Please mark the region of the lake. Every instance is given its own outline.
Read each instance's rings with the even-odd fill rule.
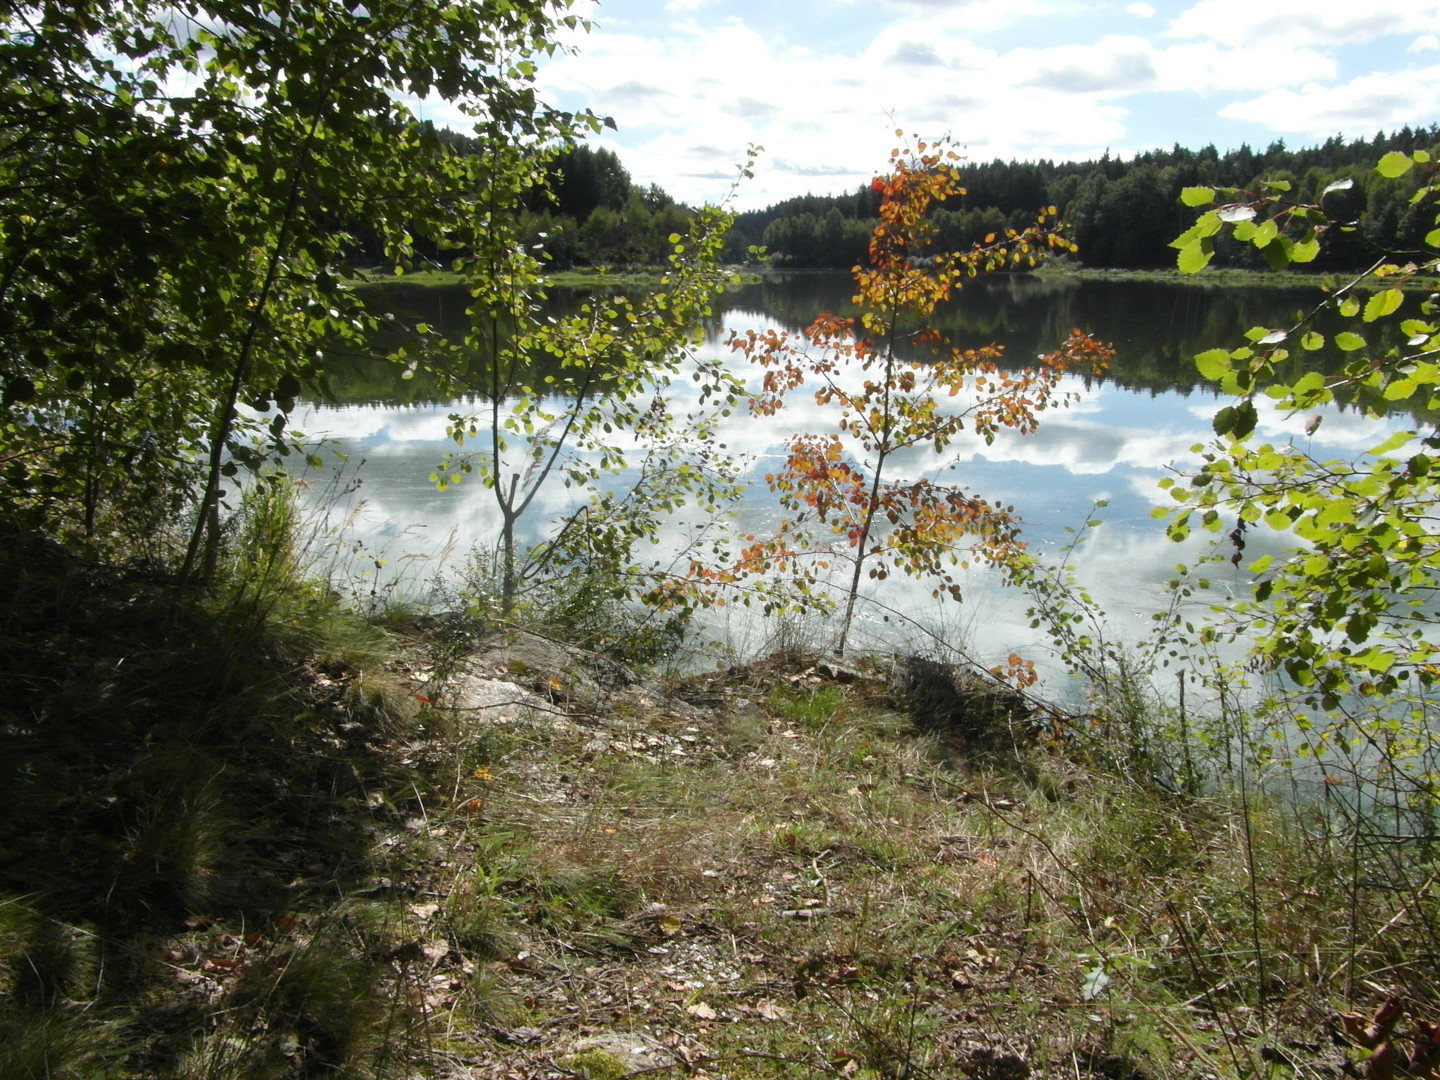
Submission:
[[[1209,438],[1211,416],[1225,403],[1196,375],[1191,357],[1206,348],[1239,345],[1246,328],[1288,326],[1318,298],[1313,289],[1213,287],[1007,274],[971,283],[935,321],[958,347],[1003,344],[1007,363],[1019,366],[1052,349],[1076,326],[1116,347],[1116,362],[1103,377],[1068,376],[1063,387],[1075,396],[1070,407],[1043,414],[1037,434],[958,444],[944,458],[902,463],[918,475],[957,480],[978,496],[1017,508],[1031,549],[1053,557],[1071,543],[1098,500],[1106,504],[1071,556],[1077,576],[1109,614],[1108,633],[1121,642],[1144,641],[1154,613],[1169,604],[1166,586],[1179,562],[1193,562],[1200,548],[1172,543],[1149,513],[1162,500],[1157,481],[1194,461],[1193,445]],[[361,481],[358,489],[329,508],[333,519],[349,521],[351,544],[336,557],[359,580],[383,554],[380,582],[415,589],[439,568],[454,569],[471,546],[493,541],[496,517],[490,493],[473,478],[441,494],[426,479],[452,444],[445,437],[446,417],[474,405],[431,399],[420,380],[404,383],[371,373],[341,383],[340,404],[308,405],[294,423],[310,436],[332,438],[350,459],[342,478]],[[1029,627],[1027,595],[999,584],[993,572],[976,569],[967,574],[964,603],[933,601],[927,584],[891,577],[861,613],[853,650],[929,647],[942,638],[984,664],[1000,663],[1012,651],[1036,662],[1047,687],[1059,693],[1065,676],[1043,630]],[[720,299],[703,348],[710,357],[731,354],[722,344],[731,331],[802,328],[820,311],[846,309],[852,290],[848,274],[783,275],[733,290]],[[761,478],[780,461],[790,432],[834,426],[804,395],[795,395],[780,416],[760,421],[739,409],[723,424],[720,439],[747,462],[752,485],[740,512],[740,530],[757,531],[776,520],[776,507]],[[1408,414],[1375,421],[1344,407],[1328,406],[1312,439],[1303,430],[1312,413],[1284,416],[1261,397],[1258,435],[1268,442],[1295,442],[1319,457],[1353,458],[1382,441],[1390,430],[1416,423]],[[443,289],[390,290],[386,302],[444,328],[463,318],[463,294]],[[773,637],[774,626],[728,607],[711,626],[711,633],[742,655],[762,650]],[[1209,586],[1188,601],[1196,616],[1249,588],[1245,572],[1227,562],[1210,567]],[[568,493],[557,484],[530,513],[534,529],[564,512]],[[1247,561],[1283,544],[1257,529],[1246,548]],[[823,647],[828,627],[789,625],[786,633],[805,633]],[[579,301],[571,291],[558,290],[552,302],[565,311]],[[679,407],[692,392],[688,383],[675,386]],[[1331,363],[1323,354],[1310,354],[1306,363]],[[666,542],[679,544],[684,522]]]

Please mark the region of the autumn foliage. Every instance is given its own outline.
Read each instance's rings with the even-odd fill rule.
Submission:
[[[962,194],[956,155],[947,144],[915,143],[913,149],[892,151],[889,172],[872,183],[882,196],[880,219],[869,243],[869,266],[855,268],[857,315],[822,314],[800,335],[771,331],[732,335],[730,346],[764,369],[762,386],[750,403],[753,414],[766,417],[780,413],[790,395],[803,389],[836,414],[834,432],[793,436],[782,469],[765,477],[788,516],[771,537],[751,538],[729,575],[786,573],[807,598],[819,594],[837,554],[851,564],[835,651],[843,655],[863,580],[881,580],[897,572],[932,581],[934,595],[961,598],[959,571],[973,562],[1007,565],[1022,549],[1015,510],[976,497],[959,485],[925,476],[896,477],[897,456],[913,450],[925,453],[929,472],[946,464],[943,455],[963,433],[991,442],[1001,430],[1032,433],[1043,410],[1069,401],[1058,385],[1067,371],[1104,365],[1111,351],[1078,331],[1030,369],[1002,371],[1000,346],[959,349],[928,324],[934,311],[971,277],[1000,270],[1032,266],[1049,251],[1072,251],[1049,207],[1029,229],[992,236],[967,251],[935,251],[929,209]]]

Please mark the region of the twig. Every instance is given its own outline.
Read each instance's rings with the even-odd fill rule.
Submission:
[[[1243,1077],[1247,1072],[1240,1059],[1239,1044],[1239,1033],[1231,1023],[1229,1012],[1218,1005],[1209,988],[1202,992],[1211,1013],[1221,1026],[1226,1039],[1226,1043],[1237,1077]],[[1194,947],[1185,924],[1171,899],[1166,898],[1165,906],[1181,940],[1182,948],[1195,980],[1203,983],[1200,973]],[[1249,1072],[1259,1074],[1252,1060]]]

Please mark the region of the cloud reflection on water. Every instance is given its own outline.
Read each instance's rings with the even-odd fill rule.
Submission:
[[[1039,552],[1052,555],[1067,545],[1097,499],[1108,499],[1103,525],[1089,534],[1072,556],[1076,575],[1108,612],[1117,638],[1137,643],[1147,635],[1152,614],[1168,603],[1164,588],[1179,563],[1196,559],[1202,540],[1176,546],[1149,512],[1163,497],[1155,485],[1170,468],[1194,464],[1193,446],[1209,439],[1211,417],[1223,403],[1216,398],[1124,388],[1116,384],[1067,376],[1061,387],[1073,403],[1043,414],[1037,434],[1024,437],[1003,430],[991,445],[967,435],[940,458],[918,450],[895,456],[892,478],[957,478],[978,496],[1017,508],[1026,524],[1025,538]],[[355,528],[392,560],[428,558],[427,570],[440,570],[439,553],[493,543],[499,525],[492,494],[474,476],[440,494],[427,478],[454,444],[444,436],[450,405],[304,407],[292,422],[311,436],[335,440],[358,470],[361,486],[345,505],[329,511],[334,521],[353,515]],[[991,571],[973,569],[965,577],[966,602],[958,609],[932,600],[926,583],[891,577],[880,598],[889,608],[950,635],[970,634],[969,648],[982,660],[995,663],[1013,651],[1037,660],[1053,686],[1063,679],[1042,630],[1029,627],[1027,596],[1001,586]],[[782,460],[787,440],[796,431],[833,429],[835,413],[797,392],[776,418],[755,418],[741,406],[718,424],[717,439],[749,463],[750,487],[736,522],[741,533],[773,526],[778,512],[762,478]],[[1317,410],[1324,419],[1313,441],[1303,435],[1307,415],[1285,415],[1264,397],[1256,401],[1261,438],[1308,447],[1316,457],[1354,457],[1407,420],[1375,421],[1333,407]],[[524,522],[531,540],[575,505],[573,493],[555,483],[540,493]],[[871,607],[858,627],[860,647],[894,647],[901,618]],[[728,331],[765,327],[770,320],[758,311],[730,311],[702,353],[737,363],[723,342]],[[1191,600],[1195,614],[1246,589],[1243,573],[1226,565],[1207,593]],[[679,550],[696,523],[680,515],[668,522],[658,550]],[[698,406],[698,387],[680,379],[670,390],[669,408],[678,415]],[[726,634],[760,642],[764,632],[732,614]],[[1246,557],[1283,547],[1283,537],[1255,534]],[[751,388],[758,386],[759,371],[744,370]]]

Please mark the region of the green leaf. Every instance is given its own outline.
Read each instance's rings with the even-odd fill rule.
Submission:
[[[1381,175],[1388,178],[1397,178],[1408,172],[1413,167],[1413,162],[1410,156],[1398,151],[1392,151],[1387,153],[1381,158],[1376,167],[1376,171]]]
[[[1278,228],[1273,220],[1267,220],[1256,227],[1255,231],[1249,239],[1253,246],[1262,251],[1278,237]]]
[[[1268,266],[1274,270],[1282,270],[1291,263],[1291,242],[1283,237],[1275,237],[1264,245],[1262,252]]]
[[[1383,673],[1389,670],[1394,664],[1396,659],[1394,655],[1373,645],[1364,652],[1350,657],[1351,661],[1378,673]]]
[[[1247,399],[1235,407],[1231,435],[1237,439],[1244,439],[1253,432],[1258,422],[1258,415],[1253,402]]]
[[[1307,263],[1313,261],[1318,255],[1320,251],[1320,241],[1312,235],[1293,242],[1290,248],[1289,255],[1290,261],[1296,263]]]
[[[1370,297],[1364,306],[1363,321],[1367,323],[1373,322],[1380,318],[1390,315],[1400,307],[1403,301],[1403,292],[1397,288],[1390,288],[1377,293]]]
[[[1218,380],[1232,370],[1231,355],[1226,349],[1212,349],[1195,356],[1195,363],[1197,370],[1202,377],[1211,380]]]
[[[1181,191],[1180,200],[1184,205],[1191,207],[1201,206],[1214,201],[1215,195],[1214,189],[1207,187],[1186,187]]]
[[[1213,257],[1213,243],[1208,237],[1204,237],[1187,244],[1179,250],[1177,258],[1177,269],[1182,273],[1188,274],[1195,273],[1205,268]]]
[[[1325,389],[1325,377],[1321,372],[1311,371],[1301,376],[1289,389],[1291,394],[1298,399],[1308,399],[1319,393]]]
[[[1410,378],[1400,378],[1391,381],[1384,387],[1383,394],[1384,399],[1388,401],[1397,401],[1409,399],[1416,392],[1417,384]]]
[[[1373,457],[1379,457],[1387,454],[1411,441],[1415,438],[1415,432],[1402,430],[1394,433],[1380,444],[1368,450],[1367,454]]]
[[[1352,332],[1345,331],[1335,335],[1334,342],[1337,348],[1347,352],[1355,351],[1366,348],[1367,341],[1359,335]]]
[[[1351,642],[1359,644],[1365,641],[1374,627],[1376,621],[1373,616],[1366,613],[1355,613],[1347,620],[1345,628],[1346,635]]]
[[[1197,240],[1213,236],[1221,230],[1223,224],[1215,211],[1210,211],[1197,218],[1197,222],[1168,245],[1178,249],[1184,247]]]

